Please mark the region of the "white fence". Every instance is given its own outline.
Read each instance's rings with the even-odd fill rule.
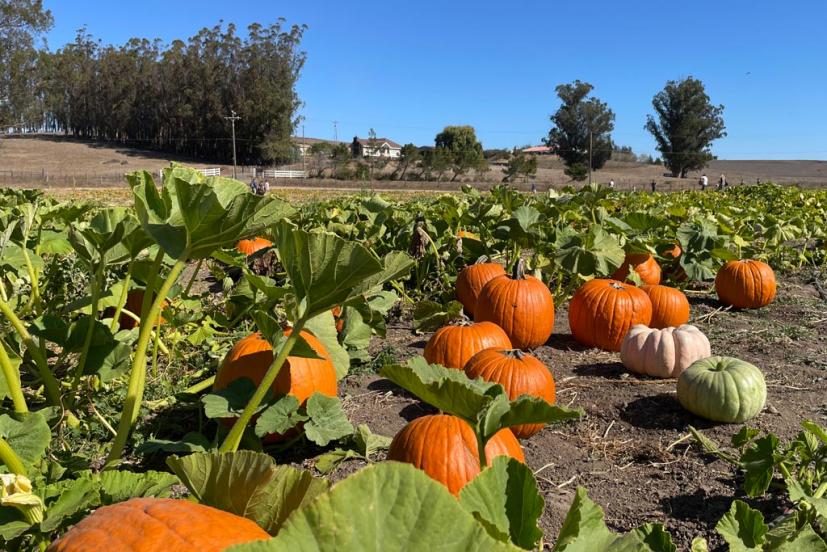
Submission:
[[[288,179],[297,178],[307,178],[307,172],[299,170],[291,170],[269,169],[265,169],[261,171],[261,177],[268,178],[290,178]]]

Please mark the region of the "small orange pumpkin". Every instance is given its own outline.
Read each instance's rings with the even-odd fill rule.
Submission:
[[[682,255],[682,250],[678,242],[673,243],[665,245],[662,249],[659,249],[661,256],[668,259],[677,259]]]
[[[465,323],[442,327],[433,334],[425,346],[424,357],[430,364],[440,364],[448,368],[463,369],[467,361],[478,352],[491,347],[511,348],[511,342],[505,332],[498,326],[491,322],[480,322],[476,323]]]
[[[722,303],[738,308],[760,308],[771,303],[775,296],[777,287],[775,275],[771,267],[764,262],[753,260],[728,261],[718,272],[715,281],[715,287],[719,298]]]
[[[262,249],[273,246],[272,242],[262,237],[257,237],[252,239],[243,239],[238,242],[236,248],[238,252],[248,256],[253,254]]]
[[[393,439],[389,448],[388,459],[409,463],[422,470],[433,479],[445,485],[453,495],[457,495],[462,488],[481,472],[476,438],[472,429],[466,422],[457,417],[444,414],[437,414],[420,417],[407,424]],[[507,456],[525,463],[525,458],[519,442],[508,428],[499,431],[488,441],[485,447],[486,459],[489,465],[496,456]]]
[[[474,264],[467,266],[461,270],[457,277],[455,288],[456,297],[462,304],[465,311],[469,316],[473,316],[477,300],[482,289],[489,281],[499,276],[505,275],[505,271],[501,264],[495,263],[487,262],[487,257],[483,256]]]
[[[344,325],[344,320],[342,317],[342,310],[341,306],[336,306],[331,309],[331,311],[334,317],[337,332],[339,335],[343,331]]]
[[[659,329],[670,327],[677,327],[687,323],[690,316],[690,305],[685,294],[679,290],[674,288],[662,285],[645,285],[640,288],[647,293],[652,304],[652,316],[649,327]]]
[[[636,324],[648,325],[652,317],[652,304],[646,292],[632,285],[609,279],[594,279],[582,285],[576,292],[569,305],[569,323],[574,338],[582,344],[610,351],[620,351],[623,339],[630,328]]]
[[[142,309],[144,294],[144,289],[134,289],[128,292],[126,303],[124,305],[124,309],[140,317]],[[140,326],[139,322],[127,314],[121,313],[118,322],[119,328],[123,330],[128,330]],[[109,308],[104,311],[104,316],[113,316],[115,308]],[[162,306],[162,310],[169,307],[169,303],[166,299]],[[165,324],[166,320],[161,315],[160,320],[160,324]]]
[[[547,286],[540,280],[525,273],[524,261],[519,259],[512,275],[502,275],[491,280],[481,290],[475,309],[475,320],[493,322],[501,327],[509,337],[514,348],[529,349],[543,345],[551,335],[554,324],[554,307],[553,298]]]
[[[501,384],[511,401],[523,395],[528,395],[540,398],[551,404],[555,404],[556,392],[554,379],[547,366],[535,357],[519,350],[507,350],[499,348],[490,348],[475,354],[466,364],[464,369],[467,376],[472,379],[482,378],[486,381]],[[510,428],[517,438],[524,439],[532,436],[543,428],[543,424],[524,424]]]
[[[640,278],[643,284],[656,285],[660,283],[661,277],[661,267],[651,254],[645,253],[641,254],[635,253],[627,253],[624,262],[612,276],[613,279],[623,282],[628,278],[631,268],[635,271]]]
[[[217,509],[186,500],[163,498],[134,498],[127,501],[99,508],[74,526],[64,535],[50,545],[47,552],[90,552],[94,551],[129,552],[167,552],[174,549],[179,552],[219,552],[231,546],[254,541],[270,539],[270,535],[251,520]]]
[[[316,359],[288,356],[271,388],[275,396],[292,395],[302,404],[315,392],[332,397],[337,396],[337,384],[335,368],[324,345],[310,332],[303,330],[301,336],[322,359]],[[258,387],[274,359],[272,349],[269,343],[260,337],[260,333],[254,333],[238,341],[225,358],[216,375],[212,390],[224,389],[237,379],[248,378]],[[290,335],[292,329],[288,328],[283,332],[286,336]],[[268,441],[278,440],[278,436],[269,436]],[[224,423],[232,424],[232,419]]]

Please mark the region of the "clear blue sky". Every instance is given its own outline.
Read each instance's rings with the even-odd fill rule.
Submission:
[[[702,79],[713,102],[723,104],[728,136],[713,145],[714,153],[724,159],[827,159],[827,2],[823,0],[697,0],[690,2],[618,0],[509,2],[432,0],[375,2],[211,0],[143,0],[139,2],[100,0],[45,0],[55,17],[55,28],[46,36],[51,49],[70,41],[81,25],[104,42],[119,44],[133,36],[164,39],[185,38],[222,20],[244,27],[251,22],[271,22],[280,17],[309,26],[302,45],[309,56],[298,85],[306,136],[332,138],[334,120],[339,121],[339,140],[367,135],[369,128],[401,143],[432,144],[434,135],[448,124],[473,124],[485,148],[538,144],[549,128],[548,116],[558,107],[554,86],[580,78],[594,85],[596,94],[616,112],[615,142],[633,147],[636,152],[654,152],[654,140],[642,129],[654,95],[669,80],[692,76]]]

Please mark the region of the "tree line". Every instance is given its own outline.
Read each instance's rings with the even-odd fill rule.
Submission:
[[[53,18],[39,0],[0,0],[4,20],[0,25],[0,62],[4,62],[0,84],[0,123],[26,130],[45,130],[62,132],[83,138],[132,145],[221,162],[232,161],[229,116],[233,110],[239,118],[236,123],[238,161],[249,164],[290,159],[291,139],[300,102],[294,87],[306,57],[299,47],[305,26],[286,25],[284,19],[270,25],[252,24],[242,36],[232,24],[204,28],[185,41],[177,39],[167,45],[158,40],[134,38],[119,46],[104,45],[81,28],[74,41],[53,52],[35,47],[33,37],[49,29]],[[14,22],[6,18],[7,13],[16,17]]]

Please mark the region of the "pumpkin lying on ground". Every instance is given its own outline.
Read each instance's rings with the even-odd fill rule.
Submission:
[[[233,545],[260,540],[267,540],[271,537],[253,521],[227,512],[185,500],[162,498],[135,498],[128,501],[102,507],[82,520],[48,548],[48,552],[171,552],[220,552]]]
[[[736,358],[713,356],[695,362],[680,375],[677,386],[677,397],[683,407],[694,414],[715,421],[730,423],[741,423],[753,417],[763,409],[766,401],[766,385],[762,372],[754,365]]]
[[[771,303],[776,293],[776,279],[772,268],[767,264],[760,261],[750,260],[728,261],[718,272],[715,281],[715,287],[719,298],[722,303],[738,308],[760,308]]]
[[[630,329],[623,342],[620,354],[623,365],[632,372],[660,378],[676,378],[695,361],[711,356],[711,349],[709,341],[699,329],[691,325],[684,325],[662,329],[655,329],[642,325],[635,325]]]
[[[475,307],[475,320],[493,322],[501,327],[509,337],[514,348],[529,349],[543,345],[551,335],[554,324],[554,307],[553,298],[547,286],[540,280],[526,273],[523,259],[517,262],[512,275],[501,275],[489,281],[481,291]]]
[[[240,240],[237,244],[236,248],[238,252],[248,256],[253,254],[262,249],[270,247],[273,245],[271,241],[261,237],[256,237],[256,238]]]
[[[463,369],[467,361],[478,352],[492,347],[511,348],[511,342],[505,332],[498,326],[491,322],[479,322],[475,323],[464,323],[442,327],[433,334],[425,346],[424,357],[430,364],[440,364],[448,368]]]
[[[292,395],[302,404],[315,392],[332,397],[337,396],[337,382],[335,368],[325,347],[312,333],[303,330],[300,335],[321,358],[316,359],[288,356],[271,388],[275,396]],[[269,343],[260,337],[260,333],[254,333],[238,341],[226,356],[216,375],[212,390],[217,391],[225,388],[238,379],[248,378],[257,386],[263,380],[264,376],[274,359],[272,349]],[[268,436],[268,441],[278,440],[279,436]],[[284,332],[284,336],[289,336],[292,330],[288,328]],[[235,420],[228,420],[229,425]]]
[[[569,324],[574,338],[582,344],[610,351],[620,351],[622,342],[630,328],[637,324],[649,325],[652,315],[652,306],[648,296],[644,291],[632,285],[609,279],[594,279],[581,286],[574,295],[569,306]]]
[[[462,269],[457,276],[455,287],[455,291],[457,299],[463,306],[465,312],[470,316],[474,315],[476,303],[483,287],[491,280],[499,276],[506,275],[503,266],[497,263],[487,262],[487,257],[481,257],[477,262]]]
[[[643,284],[656,285],[660,283],[661,277],[661,268],[653,256],[647,253],[628,253],[623,263],[612,276],[613,279],[620,281],[625,281],[630,274],[630,270],[634,270],[640,278]]]
[[[555,404],[555,383],[552,375],[548,368],[539,360],[535,357],[519,350],[512,350],[497,348],[490,348],[482,351],[474,355],[465,365],[465,373],[472,379],[482,378],[486,381],[501,384],[511,401],[522,395],[528,395],[540,398],[551,404]],[[520,439],[531,437],[543,428],[543,424],[525,424],[511,427],[512,432]]]
[[[387,459],[409,463],[422,470],[433,479],[445,485],[456,496],[463,486],[481,472],[476,438],[470,426],[460,418],[444,414],[421,416],[408,424],[392,439]],[[524,462],[525,458],[519,442],[508,428],[498,431],[487,443],[485,449],[487,463],[491,464],[493,458],[500,456],[508,456]]]
[[[640,288],[647,293],[652,304],[652,316],[649,326],[655,328],[677,327],[687,323],[690,316],[690,305],[684,293],[677,289],[671,287],[660,285],[645,285]]]

